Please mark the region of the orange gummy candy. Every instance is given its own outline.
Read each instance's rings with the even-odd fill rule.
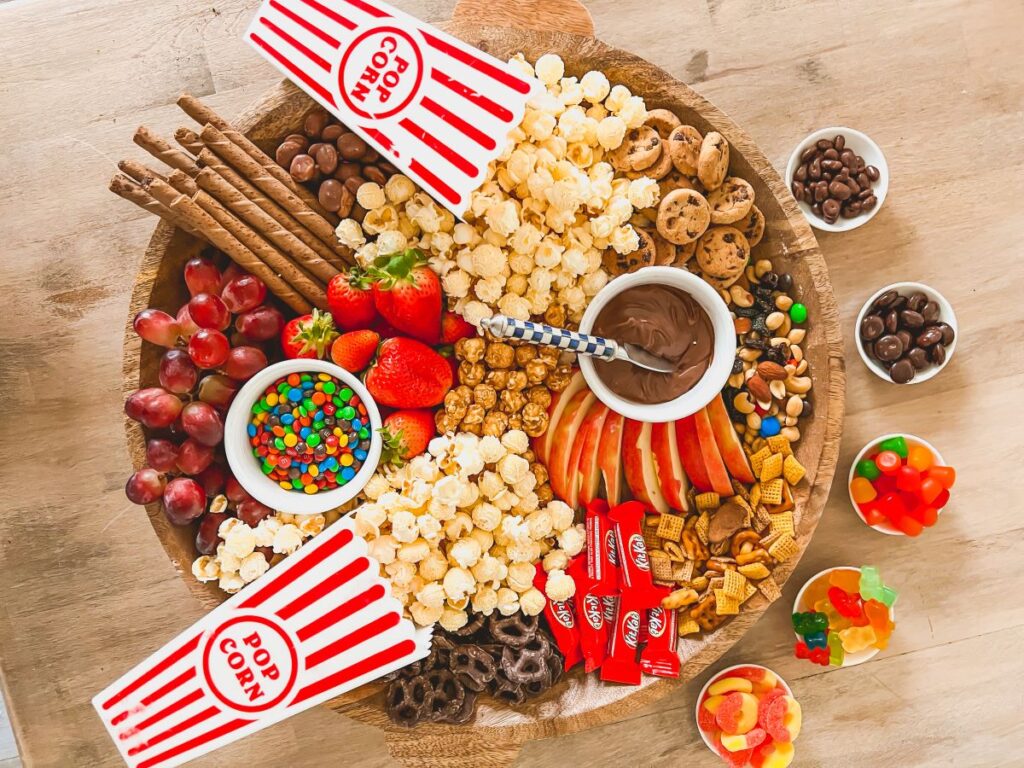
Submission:
[[[864,611],[870,622],[870,626],[874,629],[876,638],[875,644],[880,650],[886,648],[895,625],[890,619],[889,610],[884,604],[876,600],[872,599],[864,602]]]
[[[814,609],[819,612],[826,614],[829,624],[829,630],[832,632],[837,632],[852,626],[851,620],[841,615],[826,597],[814,603]]]
[[[811,610],[811,607],[816,605],[819,601],[827,599],[827,592],[830,586],[828,576],[824,576],[816,579],[808,585],[804,593],[801,610]]]
[[[831,572],[828,579],[831,586],[837,587],[852,595],[859,595],[860,574],[859,570],[838,569]]]

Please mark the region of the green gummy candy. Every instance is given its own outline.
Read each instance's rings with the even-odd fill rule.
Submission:
[[[892,607],[898,597],[898,593],[896,590],[889,587],[883,586],[876,594],[876,598],[887,607]]]
[[[857,463],[856,470],[856,474],[869,480],[869,481],[873,481],[879,477],[881,473],[874,461],[870,459],[863,459]]]
[[[880,450],[885,451],[892,451],[896,453],[902,458],[907,458],[908,454],[908,447],[905,439],[901,436],[897,436],[880,442]]]
[[[830,653],[829,660],[831,665],[836,666],[842,666],[845,656],[845,652],[840,638],[838,634],[834,632],[829,632],[828,636],[827,645]]]

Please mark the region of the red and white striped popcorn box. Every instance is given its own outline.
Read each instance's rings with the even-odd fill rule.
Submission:
[[[431,648],[431,629],[418,629],[402,615],[401,605],[391,596],[389,584],[379,576],[379,564],[367,555],[366,541],[354,535],[352,520],[343,518],[253,584],[242,590],[93,698],[94,705],[126,763],[133,768],[167,768],[181,764],[425,657]]]
[[[265,0],[244,37],[286,76],[403,171],[457,216],[468,207],[471,192],[483,184],[489,163],[502,153],[509,131],[521,122],[527,101],[540,84],[501,61],[379,0]]]

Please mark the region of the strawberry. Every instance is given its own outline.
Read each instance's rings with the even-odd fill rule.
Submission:
[[[380,404],[397,408],[426,408],[439,404],[453,384],[452,370],[447,361],[433,349],[419,341],[404,337],[394,337],[386,340],[380,345],[375,363],[370,367],[365,376],[365,386]]]
[[[417,249],[408,249],[402,253],[378,258],[373,266],[367,270],[367,275],[375,280],[372,291],[376,308],[386,321],[400,331],[428,344],[435,344],[439,342],[441,327],[442,297],[439,278],[427,264],[423,253]]]
[[[330,314],[314,309],[312,313],[295,318],[286,324],[281,334],[281,345],[286,358],[325,358],[333,341],[338,335]]]
[[[454,344],[458,341],[464,338],[470,338],[477,335],[477,329],[471,324],[455,313],[446,310],[442,315],[440,340],[442,344]]]
[[[383,439],[383,450],[382,461],[399,467],[413,457],[426,451],[428,443],[436,433],[433,411],[421,409],[407,409],[394,412],[385,419],[381,431]]]
[[[342,334],[334,341],[331,347],[331,358],[335,364],[352,373],[357,373],[365,369],[372,359],[380,341],[380,335],[372,330],[357,330]]]
[[[337,326],[345,330],[356,330],[369,327],[377,318],[372,291],[367,288],[368,282],[362,270],[353,267],[349,272],[336,275],[329,281],[326,291],[328,308]]]

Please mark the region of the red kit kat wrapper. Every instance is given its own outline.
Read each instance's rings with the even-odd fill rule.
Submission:
[[[647,608],[658,606],[662,597],[662,590],[657,589],[653,582],[647,550],[642,534],[645,506],[638,501],[631,501],[617,506],[609,512],[609,517],[615,527],[617,552],[620,564],[621,590],[623,594],[631,594],[634,604]]]
[[[620,598],[608,656],[601,667],[600,676],[602,681],[634,685],[639,685],[641,681],[641,666],[637,652],[642,627],[646,620],[645,607],[632,593],[626,592]]]
[[[576,583],[575,604],[580,634],[580,641],[586,672],[590,672],[600,667],[607,655],[608,637],[608,625],[605,621],[603,599],[594,593],[593,586],[586,573],[587,565],[583,557],[578,555],[566,570]]]
[[[619,567],[614,527],[608,517],[608,505],[606,501],[598,499],[588,503],[586,513],[587,555],[587,572],[593,586],[593,594],[604,596],[619,594]]]
[[[647,611],[647,644],[641,654],[641,665],[643,672],[653,675],[672,678],[678,677],[680,669],[680,661],[676,650],[677,638],[677,615],[675,610],[667,610],[658,606]]]
[[[573,597],[568,600],[558,602],[548,599],[544,609],[544,613],[547,620],[552,634],[565,660],[564,669],[567,671],[578,663],[583,660],[580,639],[580,632]],[[534,586],[545,594],[547,575],[540,563],[537,563]]]

